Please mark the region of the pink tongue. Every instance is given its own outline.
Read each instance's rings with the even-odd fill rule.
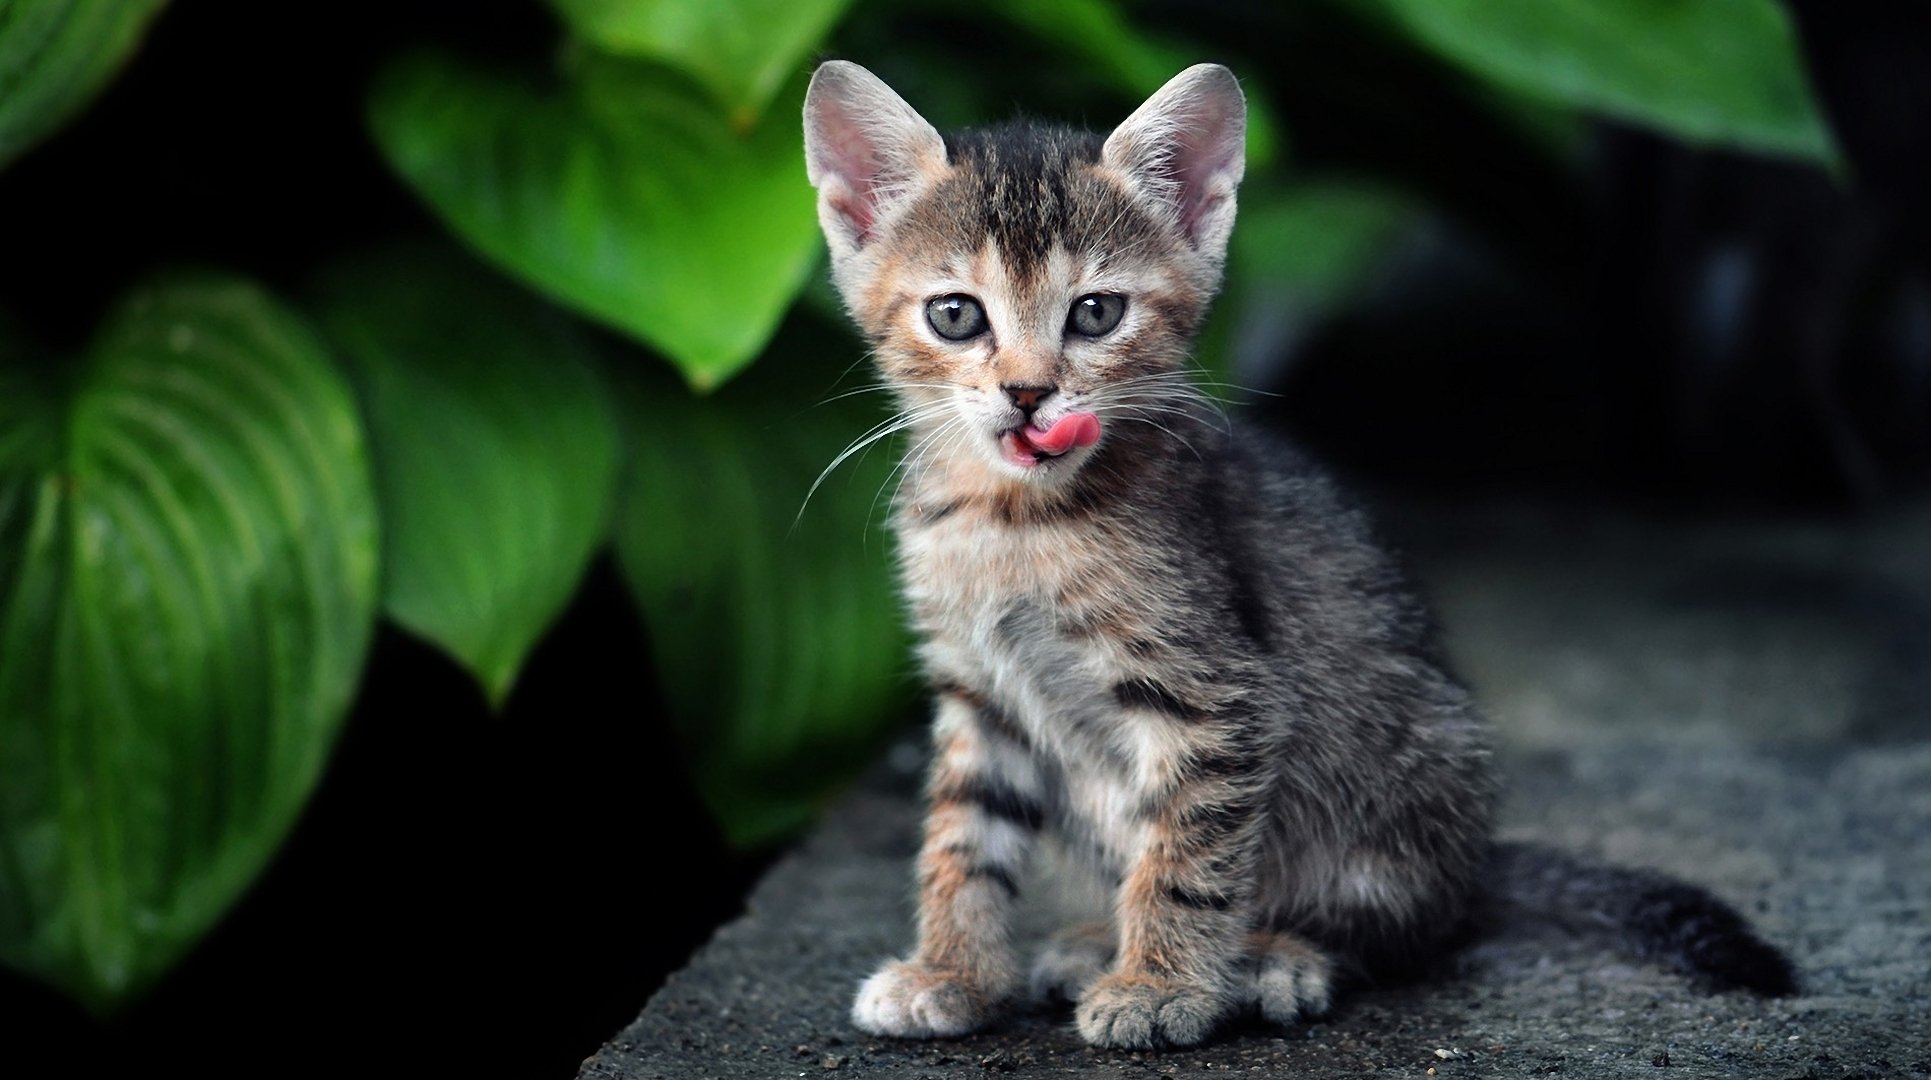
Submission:
[[[1034,450],[1053,455],[1060,455],[1075,447],[1089,446],[1100,440],[1101,428],[1097,415],[1090,412],[1073,412],[1063,416],[1054,423],[1050,429],[1043,431],[1030,427],[1021,429],[1020,434]]]

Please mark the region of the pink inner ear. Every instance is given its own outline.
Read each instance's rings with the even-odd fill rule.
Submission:
[[[844,109],[834,104],[827,104],[814,115],[815,138],[811,148],[817,160],[812,163],[834,183],[824,186],[828,204],[849,225],[854,243],[863,244],[869,237],[876,219],[876,180],[881,163],[863,128]]]
[[[1202,64],[1181,72],[1109,135],[1103,153],[1106,161],[1135,179],[1146,192],[1171,207],[1177,224],[1193,246],[1224,244],[1228,205],[1244,171],[1245,101],[1233,76],[1223,67]]]
[[[869,241],[875,220],[873,205],[865,195],[848,193],[830,197],[828,201],[833,210],[849,224],[854,243],[861,246]]]
[[[1175,153],[1167,162],[1167,168],[1178,183],[1180,220],[1183,229],[1189,237],[1198,239],[1200,222],[1225,200],[1233,186],[1218,179],[1232,170],[1243,154],[1244,123],[1222,103],[1210,98],[1202,103],[1177,133]]]
[[[805,110],[807,170],[820,195],[825,222],[836,252],[844,242],[861,247],[875,236],[889,204],[908,188],[922,170],[944,159],[943,143],[937,133],[914,110],[869,72],[845,61],[829,61],[819,68],[807,93]]]

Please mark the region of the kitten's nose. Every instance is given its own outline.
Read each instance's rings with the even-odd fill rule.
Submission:
[[[1023,411],[1029,418],[1043,400],[1055,392],[1058,388],[1053,384],[1039,384],[1005,383],[1002,388],[1014,405]]]

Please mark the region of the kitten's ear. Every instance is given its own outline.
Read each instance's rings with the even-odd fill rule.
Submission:
[[[884,211],[899,197],[909,192],[920,178],[943,170],[947,156],[940,134],[882,81],[858,64],[833,59],[816,68],[805,99],[804,118],[807,173],[817,191],[820,222],[836,259],[868,244]]]
[[[1196,64],[1174,77],[1111,133],[1104,145],[1101,161],[1121,171],[1133,185],[1170,209],[1179,228],[1196,249],[1218,262],[1222,260],[1235,215],[1235,191],[1244,173],[1246,107],[1243,93],[1230,70],[1218,64]]]

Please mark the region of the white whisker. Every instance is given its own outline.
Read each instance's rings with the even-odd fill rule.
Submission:
[[[848,444],[820,473],[809,488],[794,518],[793,527],[795,529],[811,499],[834,470],[855,455],[860,454],[887,437],[916,426],[950,407],[950,400],[925,403],[900,412],[872,427]]]

